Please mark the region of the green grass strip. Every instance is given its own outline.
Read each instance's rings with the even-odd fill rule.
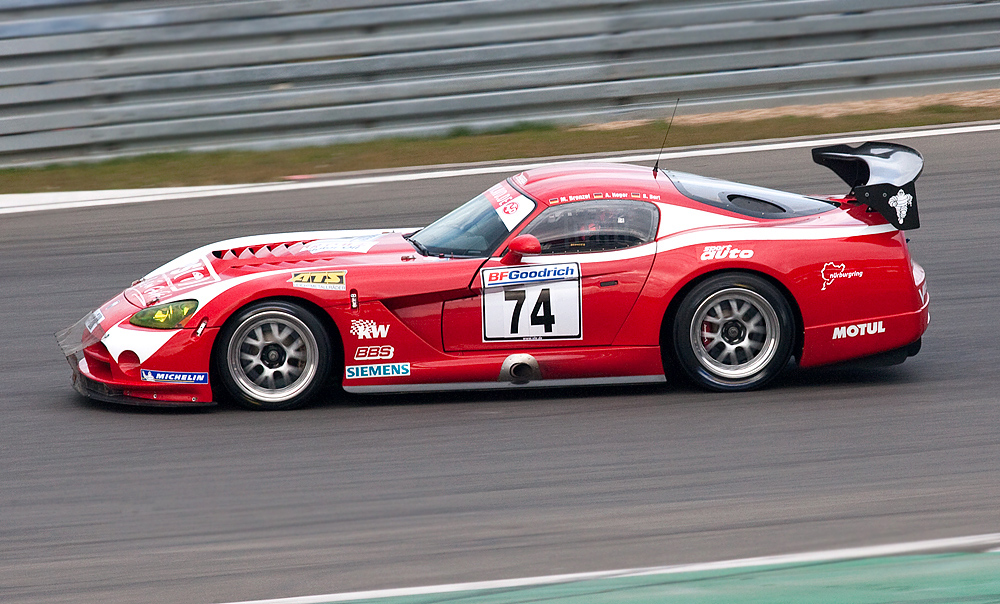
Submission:
[[[981,554],[950,554],[890,557],[847,561],[797,564],[736,569],[581,581],[556,585],[359,600],[355,603],[401,604],[655,604],[672,603],[695,604],[897,604],[1000,603],[1000,554]]]
[[[424,139],[389,139],[363,143],[269,151],[232,151],[156,154],[91,163],[57,164],[44,167],[0,169],[0,194],[13,193],[232,184],[279,181],[288,176],[400,167],[658,148],[666,125],[661,121],[618,130],[598,131],[539,125],[518,127],[486,134],[473,134],[457,130],[451,137]],[[823,118],[811,117],[787,117],[703,125],[673,124],[666,146],[674,147],[892,128],[899,128],[1000,119],[1000,108],[933,105],[900,113],[880,113]]]

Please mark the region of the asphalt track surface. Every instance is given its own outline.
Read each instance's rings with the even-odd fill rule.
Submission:
[[[198,245],[237,235],[310,229],[379,227],[425,223],[500,180],[496,175],[9,215],[0,219],[0,411],[0,602],[221,602],[704,561],[995,532],[1000,528],[1000,403],[997,385],[1000,285],[997,132],[909,140],[927,159],[918,187],[923,228],[912,233],[911,250],[930,276],[932,320],[921,354],[898,367],[877,370],[821,369],[791,373],[766,390],[738,395],[706,393],[675,384],[647,387],[383,397],[348,397],[291,413],[253,413],[226,406],[209,411],[141,410],[91,403],[76,394],[51,333],[71,323],[156,265]],[[845,187],[802,149],[672,161],[671,168],[808,193],[840,193]]]

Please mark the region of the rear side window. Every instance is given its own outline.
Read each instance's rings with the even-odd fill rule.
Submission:
[[[640,201],[624,200],[592,200],[550,207],[533,220],[521,233],[536,236],[541,244],[541,254],[558,254],[615,250],[637,246],[654,240],[658,222],[658,209],[652,204]]]
[[[811,215],[831,210],[835,205],[829,201],[786,192],[675,171],[664,171],[679,192],[690,199],[733,212],[758,218],[775,219],[798,217]]]

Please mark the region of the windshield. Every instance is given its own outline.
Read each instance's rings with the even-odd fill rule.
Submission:
[[[502,243],[513,229],[534,209],[535,203],[504,183],[499,183],[408,238],[421,254],[475,257],[486,257]]]

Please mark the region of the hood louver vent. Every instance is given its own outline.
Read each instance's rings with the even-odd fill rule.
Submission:
[[[268,245],[257,247],[235,248],[227,250],[214,251],[213,255],[217,258],[224,260],[245,260],[254,258],[259,259],[266,259],[301,254],[305,249],[305,242],[295,242],[293,243],[282,243],[272,247]]]

